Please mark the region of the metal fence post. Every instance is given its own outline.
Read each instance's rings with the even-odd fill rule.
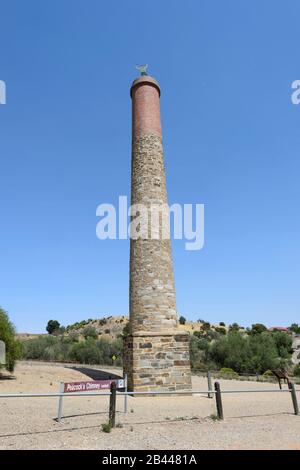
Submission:
[[[63,400],[63,395],[59,396],[58,409],[57,421],[60,423],[62,418],[62,414]],[[59,393],[64,393],[64,382],[60,382]]]
[[[215,388],[216,394],[215,392],[216,398],[216,403],[218,418],[221,420],[225,419],[224,418],[223,414],[222,399],[221,394],[221,390],[219,382],[215,382]]]
[[[128,413],[128,394],[127,396],[128,388],[128,376],[129,375],[125,374],[125,391],[126,395],[124,395],[124,413]]]
[[[116,427],[115,426],[116,405],[116,383],[112,381],[110,389],[111,394],[110,396],[109,415],[109,423],[112,428]]]
[[[295,392],[295,387],[294,383],[290,382],[289,383],[288,385],[291,393],[293,406],[294,408],[294,413],[295,415],[299,415],[299,409],[297,399],[296,390]]]
[[[212,384],[211,377],[211,373],[208,369],[207,374],[208,390],[211,391],[212,391]],[[208,393],[208,398],[213,398],[213,394],[212,393]]]

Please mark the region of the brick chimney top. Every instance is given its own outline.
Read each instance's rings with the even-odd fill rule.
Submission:
[[[133,81],[130,91],[130,95],[132,98],[132,93],[134,88],[137,87],[144,85],[148,85],[152,86],[158,90],[158,92],[160,97],[160,88],[158,83],[153,77],[146,75],[142,75]]]

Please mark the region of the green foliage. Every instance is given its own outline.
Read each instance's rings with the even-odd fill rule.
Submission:
[[[265,325],[258,323],[257,324],[253,324],[249,333],[250,334],[260,334],[266,331],[267,331],[267,329]]]
[[[268,369],[272,369],[279,366],[280,362],[280,356],[273,336],[267,332],[255,335],[245,336],[236,331],[231,331],[225,336],[220,337],[219,340],[212,343],[208,353],[209,358],[215,363],[218,368],[224,367],[228,367],[237,372],[262,373]]]
[[[182,316],[180,316],[179,321],[180,324],[182,325],[186,324],[186,318]]]
[[[219,326],[225,327],[225,323],[223,322],[219,322]]]
[[[48,361],[75,362],[86,364],[114,365],[118,366],[122,366],[122,339],[112,340],[102,338],[97,341],[93,338],[89,337],[84,341],[79,342],[76,338],[73,342],[70,336],[65,337],[47,336],[40,336],[40,337],[23,341],[23,357],[26,359],[34,359]],[[112,359],[113,354],[118,358],[113,362]]]
[[[83,333],[82,333],[85,339],[92,338],[97,339],[98,337],[98,333],[95,328],[95,327],[90,326],[86,326],[83,330]]]
[[[220,369],[220,373],[223,375],[228,376],[233,376],[231,377],[238,376],[238,374],[232,369],[227,367],[224,367]]]
[[[263,374],[263,376],[268,377],[274,377],[274,375],[272,371],[268,369],[269,370],[266,370]]]
[[[129,335],[130,335],[130,324],[131,323],[127,322],[122,331],[122,336],[125,337]]]
[[[215,331],[221,335],[226,335],[226,333],[227,333],[225,328],[223,327],[217,327],[216,326]]]
[[[19,341],[15,339],[15,334],[16,334],[14,326],[9,319],[7,312],[0,307],[0,339],[5,343],[6,349],[6,366],[5,366],[8,371],[13,372],[16,360],[20,358],[22,353],[22,349],[21,345]],[[0,363],[0,368],[3,367]]]
[[[60,323],[56,320],[49,320],[47,326],[46,325],[46,330],[49,334],[53,334],[54,332],[60,328]]]
[[[201,326],[202,331],[207,331],[211,329],[211,324],[208,322],[204,322]]]
[[[69,340],[71,342],[78,342],[79,340],[79,334],[75,331],[70,331],[70,332],[66,338],[66,340]]]
[[[289,330],[297,334],[300,334],[300,327],[297,323],[293,323],[289,328]]]
[[[112,429],[112,427],[110,423],[103,423],[101,426],[103,432],[108,433],[110,433]]]
[[[214,421],[219,421],[220,419],[218,415],[214,413],[210,415],[210,419]]]
[[[282,358],[283,359],[289,359],[290,355],[292,352],[292,345],[293,341],[291,335],[285,332],[276,330],[271,333],[271,334],[276,346],[278,354],[278,356]]]
[[[294,372],[294,376],[300,377],[300,364],[297,364],[294,369],[293,374]]]
[[[238,332],[240,330],[240,326],[236,323],[232,323],[234,324],[229,325],[229,332]]]

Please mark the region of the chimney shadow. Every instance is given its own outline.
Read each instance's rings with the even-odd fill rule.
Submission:
[[[87,367],[82,367],[75,366],[71,367],[68,367],[71,369],[79,372],[89,377],[93,380],[107,380],[122,379],[122,376],[112,373]]]

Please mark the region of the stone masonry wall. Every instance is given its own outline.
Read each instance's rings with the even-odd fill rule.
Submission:
[[[124,373],[128,375],[128,386],[129,390],[134,391],[168,390],[187,390],[191,388],[191,379],[189,355],[189,348],[188,335],[179,333],[175,335],[147,336],[129,336],[124,339]]]

